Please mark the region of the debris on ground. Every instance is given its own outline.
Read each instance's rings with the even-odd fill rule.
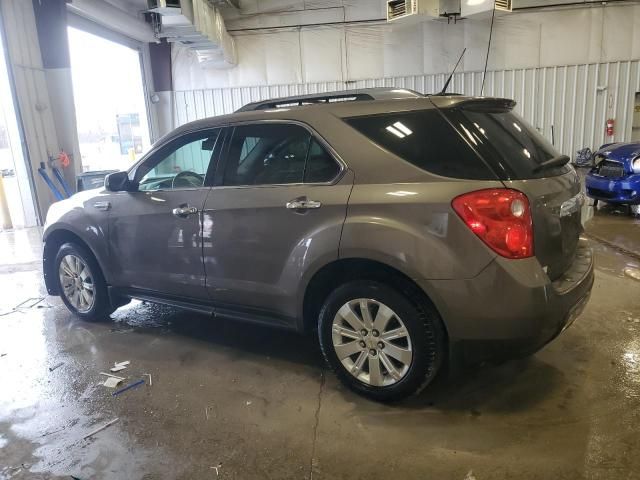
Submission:
[[[99,372],[99,374],[104,376],[116,378],[120,379],[124,379],[125,378],[121,377],[104,372]]]
[[[149,378],[149,386],[152,386],[152,379],[151,374],[145,373],[144,372],[143,376],[148,376]]]
[[[470,470],[465,477],[464,480],[477,480],[475,476],[474,475],[472,470]]]
[[[103,385],[108,388],[115,388],[125,379],[123,378],[113,376],[109,376],[105,381],[102,385]]]
[[[86,439],[92,436],[109,427],[117,422],[118,422],[119,418],[115,418],[98,428],[94,430],[88,434],[83,437],[83,439]]]
[[[5,356],[8,354],[6,353],[2,353],[1,355],[0,353],[0,358]]]
[[[127,360],[127,361],[120,362],[116,362],[112,368],[109,370],[112,372],[117,372],[125,369],[130,363],[131,362]]]
[[[208,408],[209,407],[205,407],[205,415],[207,421],[209,419]]]
[[[216,476],[220,475],[219,474],[219,470],[222,466],[222,464],[221,462],[216,466],[211,466],[210,469],[214,469],[216,473]]]
[[[138,381],[128,385],[125,387],[113,393],[112,392],[112,396],[116,396],[129,390],[141,385],[145,383],[144,379],[142,379]]]
[[[49,367],[49,371],[51,372],[55,370],[64,364],[64,362],[59,362],[59,363],[51,367]]]

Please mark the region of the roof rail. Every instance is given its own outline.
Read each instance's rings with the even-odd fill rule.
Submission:
[[[352,101],[381,100],[423,97],[423,95],[415,91],[407,89],[385,88],[366,88],[362,89],[346,90],[327,93],[323,93],[279,98],[250,103],[240,108],[235,112],[241,112],[294,107],[306,105],[332,103]]]

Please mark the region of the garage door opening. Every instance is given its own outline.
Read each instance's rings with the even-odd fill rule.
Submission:
[[[80,152],[82,157],[82,171],[125,170],[150,147],[150,139],[142,71],[140,51],[79,29],[69,27],[68,31],[74,96]]]
[[[14,104],[5,55],[3,35],[0,35],[0,230],[5,229],[36,226],[38,222],[32,187],[32,182],[22,149],[22,140]]]

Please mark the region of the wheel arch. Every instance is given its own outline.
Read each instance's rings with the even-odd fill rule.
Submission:
[[[325,265],[315,272],[307,284],[303,296],[301,308],[301,329],[306,332],[313,332],[317,326],[318,315],[324,301],[333,289],[346,282],[360,279],[373,280],[390,285],[413,297],[428,303],[439,316],[446,336],[445,341],[448,341],[448,333],[445,321],[439,311],[431,295],[420,286],[406,273],[394,267],[380,261],[364,258],[353,257],[338,259]]]
[[[74,243],[88,250],[92,254],[106,279],[106,273],[93,248],[79,235],[70,229],[64,228],[57,228],[47,232],[44,238],[43,257],[43,270],[46,289],[49,295],[60,295],[55,280],[54,262],[58,251],[63,244],[68,243]]]

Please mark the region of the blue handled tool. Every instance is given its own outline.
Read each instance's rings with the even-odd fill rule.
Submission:
[[[71,196],[73,194],[70,189],[63,176],[60,170],[56,167],[52,167],[52,170],[58,181],[61,185],[67,197],[67,198]]]
[[[41,166],[38,170],[39,173],[52,192],[56,198],[57,200],[61,200],[65,199],[65,198],[52,181],[45,170]]]
[[[136,387],[140,385],[145,383],[144,379],[142,379],[125,387],[113,393],[112,392],[112,396],[116,396],[128,390]]]

